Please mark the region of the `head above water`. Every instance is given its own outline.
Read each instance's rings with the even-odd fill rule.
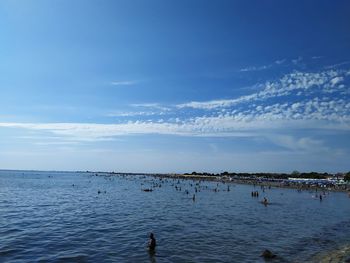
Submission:
[[[154,238],[154,234],[151,232],[149,237],[152,238]]]

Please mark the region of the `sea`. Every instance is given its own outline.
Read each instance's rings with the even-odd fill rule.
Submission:
[[[261,255],[266,248],[276,255],[272,262],[313,262],[323,254],[331,254],[350,243],[350,199],[347,193],[309,190],[299,191],[295,189],[272,188],[223,182],[155,177],[149,175],[84,172],[2,171],[0,173],[0,262],[172,262],[266,262]],[[150,233],[154,233],[157,243],[156,251],[152,253],[148,250],[147,245]],[[260,202],[265,196],[270,203],[266,206]],[[259,191],[259,197],[252,197],[252,191]],[[324,197],[320,202],[319,193]]]

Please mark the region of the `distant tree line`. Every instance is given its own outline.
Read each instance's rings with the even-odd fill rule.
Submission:
[[[350,182],[350,171],[349,172],[348,171],[344,177],[344,180],[348,182]]]
[[[194,171],[191,173],[185,173],[185,175],[202,176],[212,176],[221,177],[225,176],[230,177],[252,177],[259,178],[280,179],[286,179],[291,177],[295,178],[306,179],[325,179],[333,175],[328,173],[308,172],[302,172],[294,171],[291,173],[243,173],[227,172],[227,171],[220,173],[216,173],[198,172]],[[344,175],[344,180],[350,181],[350,172],[349,172]]]

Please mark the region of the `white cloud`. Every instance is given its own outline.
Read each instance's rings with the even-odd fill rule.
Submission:
[[[281,60],[277,60],[272,63],[267,65],[257,66],[250,66],[243,68],[238,71],[242,72],[247,72],[256,71],[260,71],[272,68],[273,66],[280,65],[286,62],[286,59],[279,59]]]
[[[162,105],[158,103],[139,103],[137,104],[130,104],[130,106],[138,108],[155,109],[165,111],[169,111],[170,109],[171,108]]]
[[[132,80],[126,80],[124,81],[112,81],[110,84],[114,86],[127,86],[134,85],[138,83],[138,81]]]
[[[217,116],[205,117],[197,117],[188,119],[181,122],[170,122],[162,120],[149,122],[139,121],[116,124],[74,123],[0,123],[0,127],[7,128],[18,128],[51,133],[57,135],[67,137],[71,137],[77,140],[94,140],[110,138],[117,136],[139,134],[160,134],[190,136],[245,136],[258,135],[267,132],[274,132],[274,130],[293,128],[294,129],[309,129],[350,130],[350,119],[349,114],[343,114],[349,110],[345,101],[323,101],[314,99],[314,100],[290,105],[280,104],[271,105],[265,108],[253,109],[244,112],[240,112],[233,114],[221,114]],[[300,108],[303,113],[305,108],[309,108],[313,110],[307,115],[299,113]]]
[[[242,103],[261,101],[271,98],[287,96],[295,92],[299,96],[307,92],[312,92],[312,88],[322,92],[326,90],[331,91],[335,91],[334,86],[335,84],[340,82],[346,74],[346,72],[339,70],[332,70],[334,69],[325,71],[313,73],[295,72],[286,75],[274,82],[267,82],[262,86],[263,88],[258,92],[232,99],[223,99],[200,102],[194,101],[176,105],[177,108],[188,108],[208,110],[212,110],[216,108],[230,107]]]
[[[337,84],[343,81],[345,79],[343,77],[339,76],[335,77],[334,78],[330,80],[332,87],[333,87]]]
[[[276,59],[275,64],[279,65],[284,63],[286,60],[287,59],[280,59],[282,60],[277,60]]]
[[[300,55],[298,58],[294,59],[292,59],[292,63],[295,64],[299,64],[303,59]]]
[[[339,132],[350,132],[350,102],[342,98],[334,98],[325,96],[309,98],[295,102],[283,102],[264,104],[249,104],[245,109],[226,109],[212,114],[182,119],[175,117],[169,120],[162,119],[143,121],[130,121],[125,123],[115,124],[81,123],[26,123],[6,122],[0,123],[0,129],[16,129],[16,135],[21,131],[31,136],[28,140],[38,145],[68,145],[77,142],[94,142],[114,140],[120,140],[121,136],[154,134],[163,135],[209,137],[246,137],[263,138],[290,151],[299,152],[325,151],[329,149],[319,140],[308,137],[297,138],[290,135],[297,130],[313,130],[315,133],[325,131],[335,134]],[[41,140],[41,138],[51,138],[47,136],[54,136],[52,140]]]
[[[350,131],[350,104],[347,98],[339,95],[347,86],[337,85],[346,80],[348,71],[331,69],[325,71],[309,73],[301,72],[295,72],[288,74],[273,82],[266,82],[260,91],[233,99],[226,99],[198,102],[194,101],[173,106],[166,106],[156,103],[135,104],[129,105],[142,110],[133,112],[121,112],[109,113],[110,117],[154,116],[148,120],[129,121],[124,123],[114,124],[82,123],[27,123],[5,122],[0,123],[0,128],[13,128],[33,131],[40,135],[54,135],[68,140],[83,141],[113,140],[117,137],[126,135],[147,134],[160,134],[184,136],[238,136],[242,137],[255,136],[280,135],[289,130],[306,129],[335,131]],[[275,144],[293,145],[297,148],[316,146],[319,142],[310,138],[306,138],[295,141],[287,137],[276,137]],[[182,114],[187,108],[205,110],[205,112],[185,115]],[[172,119],[164,119],[164,112],[171,114]],[[191,116],[180,119],[179,112],[184,116]],[[333,96],[329,91],[335,92],[337,96]],[[286,96],[294,97],[292,101]]]
[[[262,65],[264,66],[255,67],[257,66],[252,66],[240,69],[240,72],[246,72],[255,71],[259,71],[271,68],[273,66],[271,65]]]
[[[325,67],[327,69],[331,69],[336,68],[341,66],[346,65],[350,63],[350,61],[345,61],[337,64],[335,64]]]
[[[156,111],[139,111],[137,112],[112,112],[105,115],[108,117],[127,117],[144,116],[149,116],[164,115],[165,113],[166,112]]]
[[[243,72],[260,71],[272,68],[272,67],[281,65],[287,62],[287,61],[287,59],[278,59],[280,60],[275,60],[273,63],[265,65],[259,66],[249,66],[241,69],[238,71]],[[296,66],[300,64],[304,59],[303,57],[299,56],[299,57],[289,60],[288,61],[289,62]],[[314,59],[319,59],[323,57],[319,56],[315,56],[311,58]],[[344,63],[340,64],[338,65],[343,65]],[[333,69],[333,66],[332,67]]]
[[[275,135],[273,136],[268,136],[271,141],[280,146],[289,150],[295,151],[299,151],[303,152],[307,151],[312,152],[326,151],[330,150],[328,148],[324,146],[324,142],[320,140],[317,140],[307,137],[296,138],[292,136],[288,135]]]
[[[185,108],[202,109],[209,110],[221,107],[229,107],[233,105],[242,101],[243,101],[243,97],[241,97],[237,99],[231,99],[215,100],[203,102],[196,102],[196,101],[180,104],[176,105],[177,108]]]

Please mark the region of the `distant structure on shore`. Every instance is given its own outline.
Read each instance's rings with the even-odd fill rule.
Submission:
[[[282,179],[287,179],[291,178],[300,179],[327,179],[327,180],[331,179],[349,181],[350,183],[350,171],[346,173],[340,173],[332,174],[328,173],[308,172],[302,172],[294,171],[290,174],[286,173],[243,173],[229,172],[215,173],[199,172],[195,172],[189,173],[184,173],[184,175],[191,176],[209,176],[224,177],[249,178],[259,178]]]

